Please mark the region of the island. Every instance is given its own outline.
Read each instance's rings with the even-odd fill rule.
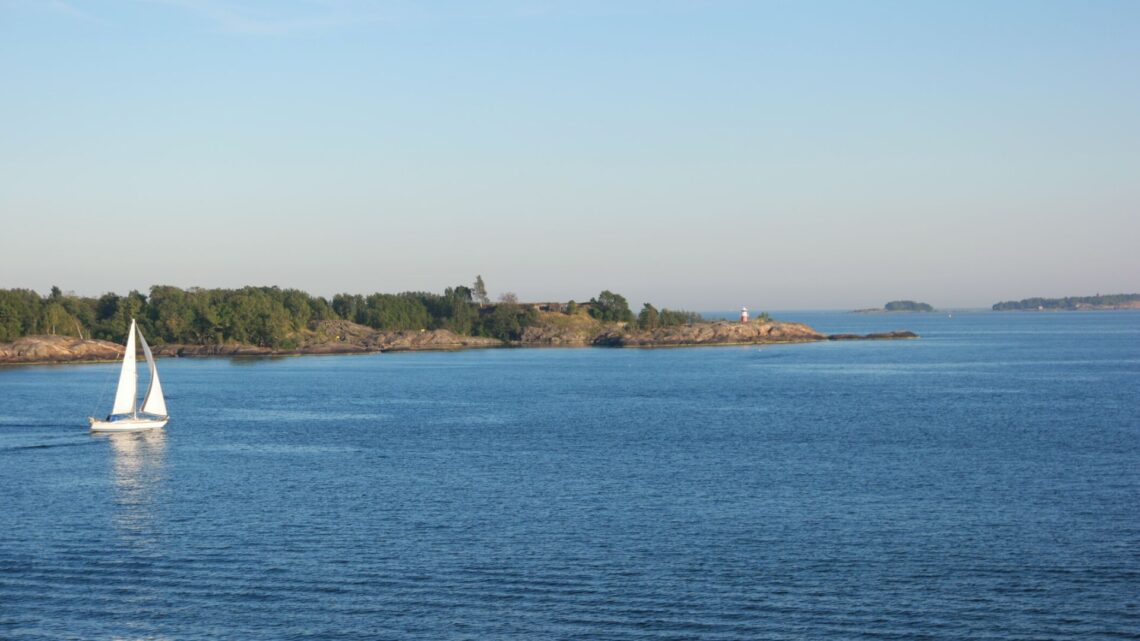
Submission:
[[[885,304],[883,308],[872,308],[853,310],[856,313],[875,313],[898,312],[933,312],[934,308],[930,305],[926,303],[909,300],[895,300]]]
[[[1098,294],[1091,296],[1055,298],[1029,298],[1018,301],[1006,301],[997,303],[992,306],[992,311],[1081,311],[1104,310],[1140,310],[1140,294],[1124,294],[1104,295]]]
[[[337,294],[331,301],[302,292],[271,287],[249,287],[238,290],[181,289],[167,286],[152,286],[149,297],[133,291],[127,297],[109,293],[95,300],[64,294],[57,287],[45,298],[29,290],[0,290],[0,364],[47,363],[114,360],[122,357],[124,335],[134,317],[150,338],[155,355],[171,357],[204,356],[261,356],[303,354],[336,354],[508,347],[665,347],[766,344],[918,338],[906,331],[870,334],[823,334],[802,323],[776,321],[765,313],[745,322],[706,319],[694,312],[658,308],[647,302],[635,316],[623,296],[606,290],[588,301],[521,303],[509,292],[492,304],[481,287],[481,277],[474,287],[448,288],[442,295],[422,292],[362,295]]]

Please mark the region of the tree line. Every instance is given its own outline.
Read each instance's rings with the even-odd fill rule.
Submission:
[[[283,346],[290,334],[307,326],[310,322],[338,318],[327,301],[298,290],[272,287],[247,287],[239,289],[184,289],[168,286],[153,286],[147,296],[135,290],[124,296],[109,292],[97,298],[64,295],[57,286],[45,298],[28,289],[0,290],[0,341],[10,341],[25,335],[50,334],[124,342],[131,318],[137,319],[145,334],[155,343],[215,344],[233,342],[270,346]]]
[[[238,343],[285,349],[298,346],[297,333],[326,320],[346,320],[383,331],[448,329],[458,334],[493,337],[503,340],[519,340],[526,328],[539,322],[541,316],[536,306],[520,304],[514,294],[504,294],[498,303],[490,304],[481,276],[477,278],[474,287],[461,286],[449,287],[442,294],[423,292],[356,294],[336,294],[331,300],[299,290],[274,287],[245,287],[238,289],[181,288],[161,285],[151,287],[147,296],[135,290],[123,296],[111,292],[95,298],[65,294],[56,286],[46,297],[28,289],[0,289],[0,342],[9,342],[26,335],[51,334],[124,342],[131,318],[136,318],[144,333],[154,344],[215,344]],[[606,290],[582,305],[571,301],[560,310],[568,314],[586,313],[601,322],[619,322],[644,329],[702,321],[700,314],[663,309],[659,311],[648,303],[635,319],[624,296]]]
[[[1124,305],[1140,301],[1140,294],[1124,294],[1102,295],[1098,294],[1094,296],[1054,298],[1043,298],[1039,297],[1024,299],[1017,301],[1005,301],[997,303],[992,306],[992,311],[1033,310],[1039,309],[1062,310],[1076,310],[1083,306],[1100,307],[1107,307]]]
[[[644,303],[642,310],[635,318],[625,298],[619,294],[605,290],[597,297],[589,300],[589,314],[599,320],[610,322],[636,323],[637,328],[644,330],[703,322],[704,318],[699,313],[681,310],[657,309],[650,303]]]

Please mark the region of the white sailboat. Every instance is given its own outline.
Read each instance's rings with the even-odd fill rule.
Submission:
[[[169,419],[160,382],[152,353],[136,322],[132,319],[113,407],[110,414],[103,420],[88,416],[91,432],[119,432],[163,428]],[[149,369],[150,381],[141,407],[137,402],[138,373],[136,363],[136,332]]]

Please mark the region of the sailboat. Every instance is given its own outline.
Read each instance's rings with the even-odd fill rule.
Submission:
[[[163,428],[169,420],[166,405],[152,352],[132,317],[113,407],[110,414],[103,420],[88,416],[91,432],[120,432]],[[138,373],[136,363],[136,333],[149,369],[150,380],[141,407],[137,401]]]

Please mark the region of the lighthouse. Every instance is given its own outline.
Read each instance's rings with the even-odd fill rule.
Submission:
[[[749,318],[748,311],[747,307],[742,307],[741,312],[740,321],[742,324],[748,322]]]

